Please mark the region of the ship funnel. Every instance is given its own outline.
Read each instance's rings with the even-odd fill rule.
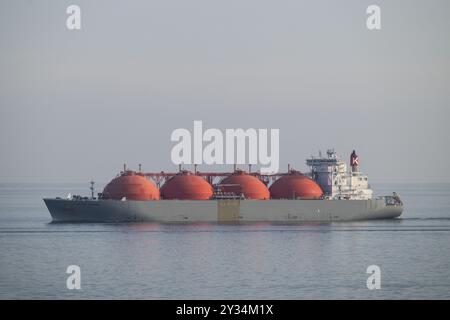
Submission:
[[[354,149],[350,157],[350,164],[352,172],[359,172],[359,158],[356,153]]]

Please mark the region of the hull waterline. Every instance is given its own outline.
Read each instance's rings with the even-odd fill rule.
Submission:
[[[261,222],[286,224],[310,222],[356,221],[361,220],[390,219],[398,217],[402,214],[403,206],[399,205],[389,205],[384,198],[366,200],[242,200],[232,199],[210,200],[183,200],[136,201],[128,200],[124,201],[116,200],[85,200],[43,199],[54,222],[136,222],[141,221],[167,223],[197,223],[201,222],[214,223],[252,223]]]

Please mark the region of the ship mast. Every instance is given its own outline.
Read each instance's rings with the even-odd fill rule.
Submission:
[[[90,185],[91,194],[91,198],[94,199],[94,189],[95,191],[94,186],[95,182],[91,180],[90,183],[91,187]]]

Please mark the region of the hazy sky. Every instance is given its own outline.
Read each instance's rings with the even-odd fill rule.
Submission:
[[[280,161],[283,171],[289,162],[297,169],[306,170],[304,158],[333,146],[346,160],[353,149],[359,154],[363,171],[375,182],[450,182],[449,158],[450,72],[450,1],[383,1],[379,0],[329,1],[194,0],[128,1],[46,1],[2,0],[0,7],[0,182],[67,182],[108,181],[120,171],[124,162],[135,168],[141,162],[145,171],[176,170],[170,159],[171,148],[170,133],[177,128],[192,128],[194,120],[202,120],[206,128],[280,128]],[[381,7],[382,31],[369,31],[366,27],[366,7],[374,3]],[[71,4],[80,5],[82,30],[70,32],[66,27],[66,8]],[[202,166],[200,170],[231,169],[225,166],[209,168]]]

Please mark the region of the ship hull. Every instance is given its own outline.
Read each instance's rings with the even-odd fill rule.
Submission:
[[[308,222],[318,222],[351,221],[395,218],[401,215],[404,208],[400,205],[388,205],[384,198],[365,200],[242,200],[228,199],[199,201],[191,200],[127,201],[111,200],[80,200],[48,199],[44,200],[54,222],[133,222],[142,221],[166,223],[197,223],[201,222],[214,223],[254,223],[259,222],[288,224]]]

